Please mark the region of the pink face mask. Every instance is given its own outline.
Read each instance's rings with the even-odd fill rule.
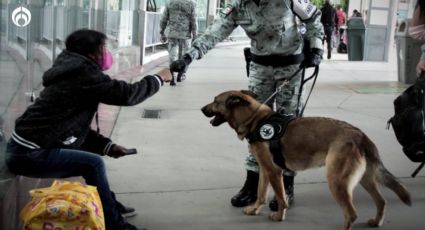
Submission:
[[[102,55],[102,59],[100,60],[98,64],[99,64],[102,71],[104,71],[110,69],[113,63],[113,58],[112,53],[108,50],[106,51],[104,51]]]
[[[416,26],[413,26],[409,28],[409,35],[413,38],[419,40],[425,40],[425,25],[420,25]]]

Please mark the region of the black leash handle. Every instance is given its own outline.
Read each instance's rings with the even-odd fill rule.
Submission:
[[[425,164],[425,159],[412,174],[411,176],[412,178],[416,177],[416,176],[424,166]]]
[[[312,75],[306,79],[304,79],[305,75],[305,68],[299,68],[303,70],[302,77],[302,81],[299,89],[298,100],[297,108],[296,113],[297,117],[302,117],[308,101],[314,88],[319,72],[319,66],[315,66],[315,69]],[[307,97],[305,101],[304,106],[303,106],[300,111],[301,99],[302,91],[305,84],[312,79],[314,79],[311,87]]]

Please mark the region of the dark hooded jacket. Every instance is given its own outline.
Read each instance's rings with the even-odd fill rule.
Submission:
[[[90,126],[98,107],[99,103],[121,106],[130,106],[140,103],[157,92],[162,84],[162,79],[158,76],[148,75],[141,80],[132,84],[123,81],[112,79],[103,73],[95,62],[81,55],[64,50],[57,58],[51,68],[43,74],[43,84],[44,88],[36,100],[16,121],[14,134],[12,138],[36,144],[41,148],[64,148],[83,149],[105,155],[105,147],[110,143],[109,139],[102,136],[91,130]]]

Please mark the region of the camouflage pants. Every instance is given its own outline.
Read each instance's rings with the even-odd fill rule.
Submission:
[[[299,68],[299,64],[283,67],[275,67],[259,65],[259,64],[251,62],[250,67],[249,86],[249,90],[258,95],[258,100],[262,102],[266,101],[286,79],[292,76]],[[298,102],[299,89],[301,84],[302,71],[295,75],[289,83],[283,87],[282,91],[276,94],[274,98],[270,99],[267,103],[270,107],[277,111],[287,114],[296,113]],[[252,154],[250,154],[246,157],[245,166],[246,170],[250,170],[255,172],[259,172],[258,164]],[[293,172],[286,172],[284,174],[293,175]],[[299,99],[303,102],[302,98]]]
[[[183,39],[173,38],[169,38],[168,41],[169,62],[170,64],[174,61],[180,59],[182,59],[183,54],[190,48],[190,39]]]

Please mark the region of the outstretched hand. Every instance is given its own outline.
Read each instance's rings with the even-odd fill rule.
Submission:
[[[170,69],[166,68],[164,68],[162,69],[156,73],[157,75],[161,77],[161,78],[164,82],[168,82],[172,80],[172,77]]]

